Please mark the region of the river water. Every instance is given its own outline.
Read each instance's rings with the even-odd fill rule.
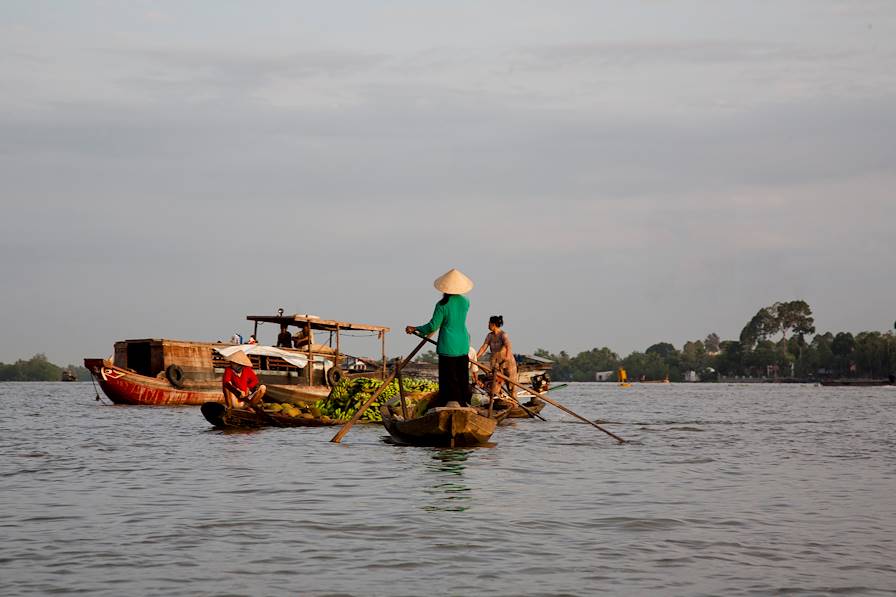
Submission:
[[[893,594],[896,584],[896,388],[823,388],[806,385],[645,385],[624,389],[608,384],[574,384],[555,392],[555,398],[629,440],[624,445],[548,406],[545,422],[527,420],[496,430],[493,447],[459,450],[400,447],[386,443],[382,427],[356,426],[340,446],[327,441],[337,428],[262,430],[245,434],[213,431],[195,407],[172,408],[109,406],[95,401],[91,383],[0,383],[0,594],[183,595],[545,595],[580,594],[644,595]]]

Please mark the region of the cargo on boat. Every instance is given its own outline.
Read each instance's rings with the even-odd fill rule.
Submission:
[[[226,357],[239,349],[247,354],[261,383],[267,386],[267,401],[302,403],[315,401],[327,395],[344,375],[384,376],[385,364],[385,334],[389,331],[388,327],[324,319],[312,316],[279,314],[270,316],[250,315],[246,319],[255,323],[255,337],[260,323],[272,323],[282,326],[299,328],[296,337],[304,338],[304,342],[295,346],[265,346],[258,344],[213,343],[164,339],[135,339],[115,342],[113,358],[85,358],[84,364],[98,382],[106,396],[116,404],[153,405],[201,405],[207,402],[224,402],[221,381],[226,365]],[[380,364],[358,368],[364,361],[342,353],[341,332],[366,332],[376,336],[380,342],[382,353]],[[327,343],[315,343],[315,333],[328,335]]]
[[[497,423],[496,419],[480,415],[476,408],[470,407],[452,406],[458,404],[449,402],[449,406],[430,409],[423,415],[406,420],[400,415],[392,413],[388,407],[382,407],[381,412],[384,426],[391,436],[400,443],[418,446],[449,447],[468,447],[481,445],[487,442],[495,430]]]

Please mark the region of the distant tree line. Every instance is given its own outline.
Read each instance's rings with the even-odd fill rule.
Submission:
[[[90,380],[90,375],[85,367],[70,365],[66,367],[62,367],[49,362],[45,354],[37,354],[27,360],[19,360],[11,364],[0,363],[0,381],[60,381],[64,369],[71,371],[79,381],[86,381]]]
[[[779,302],[761,309],[746,324],[737,340],[722,340],[714,332],[702,340],[687,341],[679,350],[669,342],[655,343],[642,352],[635,351],[623,358],[608,348],[596,348],[572,356],[562,350],[558,355],[540,348],[535,354],[555,361],[551,378],[566,381],[594,381],[596,373],[625,368],[630,379],[683,381],[687,372],[694,371],[703,381],[737,377],[814,379],[831,378],[886,378],[896,372],[896,336],[891,332],[866,331],[854,335],[849,332],[816,334],[811,308],[804,300]]]

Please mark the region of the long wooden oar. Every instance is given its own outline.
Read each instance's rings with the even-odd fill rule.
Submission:
[[[419,336],[423,339],[411,353],[406,358],[396,365],[391,374],[385,379],[383,383],[365,402],[343,426],[330,441],[334,443],[340,443],[342,439],[370,406],[389,385],[396,377],[399,373],[414,357],[425,344],[429,341],[428,337]]]
[[[574,412],[568,408],[539,392],[532,389],[528,389],[520,384],[510,379],[506,376],[500,373],[491,371],[491,368],[484,365],[475,360],[469,361],[487,373],[491,372],[495,375],[520,389],[524,390],[567,413],[609,435],[615,439],[620,443],[625,443],[625,440],[617,435],[603,428],[592,421]]]

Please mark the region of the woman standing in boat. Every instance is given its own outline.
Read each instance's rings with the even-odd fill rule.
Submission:
[[[495,315],[490,317],[488,324],[489,332],[486,337],[476,356],[477,360],[482,356],[488,347],[491,355],[490,366],[492,373],[492,382],[490,388],[490,395],[494,397],[498,394],[503,381],[496,374],[502,374],[516,384],[517,380],[517,367],[510,340],[506,332],[502,328],[504,323],[502,315]],[[510,383],[510,392],[511,398],[516,399],[516,386]]]
[[[251,359],[242,351],[238,350],[226,357],[228,364],[222,380],[222,386],[225,399],[225,405],[229,408],[239,408],[249,404],[243,400],[255,391],[250,404],[260,405],[262,397],[266,390],[265,386],[259,386],[259,381],[252,367]]]
[[[430,408],[444,405],[453,400],[464,406],[469,405],[471,396],[469,380],[469,334],[466,327],[466,318],[470,305],[469,301],[464,295],[472,289],[474,284],[468,277],[455,268],[434,281],[435,288],[443,293],[443,298],[436,304],[431,321],[421,326],[406,326],[406,333],[426,336],[437,330],[439,331],[437,346],[439,379],[439,396],[430,404]]]

